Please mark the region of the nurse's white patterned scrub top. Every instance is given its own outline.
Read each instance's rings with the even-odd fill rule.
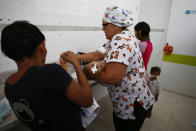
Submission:
[[[126,73],[123,78],[122,81],[108,88],[109,94],[113,105],[114,111],[117,116],[122,119],[135,119],[134,113],[134,101],[138,102],[142,105],[145,110],[148,110],[153,103],[155,102],[154,97],[151,93],[144,78],[144,75],[145,69],[143,61],[141,52],[140,52],[138,44],[137,44],[135,36],[132,35],[129,30],[124,30],[119,34],[115,35],[112,40],[107,42],[104,46],[106,48],[107,52],[107,56],[105,57],[106,63],[115,62],[122,63],[128,66],[127,67]]]

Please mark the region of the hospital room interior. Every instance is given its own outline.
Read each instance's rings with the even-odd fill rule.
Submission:
[[[0,131],[33,131],[32,125],[26,124],[37,120],[33,119],[39,117],[37,126],[47,125],[48,115],[46,120],[41,116],[45,113],[51,111],[51,119],[56,119],[54,126],[52,121],[49,125],[58,131],[61,126],[65,126],[67,130],[80,131],[75,128],[68,128],[69,123],[74,122],[75,118],[65,121],[58,122],[58,118],[64,120],[65,118],[58,117],[63,108],[57,104],[52,99],[56,99],[56,95],[51,95],[46,103],[39,104],[40,108],[34,107],[41,97],[48,93],[49,91],[39,93],[36,99],[36,93],[32,91],[33,95],[29,94],[27,98],[20,97],[21,92],[18,92],[18,102],[14,102],[10,99],[16,98],[16,91],[9,94],[10,88],[9,83],[15,75],[19,71],[20,64],[27,59],[31,60],[29,56],[17,61],[7,51],[9,40],[6,40],[6,29],[11,24],[16,21],[21,24],[38,28],[45,37],[39,44],[44,45],[44,49],[48,49],[45,57],[42,69],[48,65],[54,66],[66,74],[66,79],[62,77],[66,85],[66,89],[57,88],[62,92],[58,95],[66,95],[61,98],[65,98],[67,103],[74,102],[71,104],[65,104],[68,110],[62,113],[79,119],[80,123],[75,122],[75,126],[82,125],[81,128],[87,131],[124,131],[123,124],[130,121],[130,125],[127,131],[135,131],[132,127],[134,122],[141,122],[141,126],[136,130],[145,131],[196,131],[196,0],[0,0],[0,35],[1,40],[0,59]],[[91,95],[91,104],[82,104],[86,106],[73,105],[75,101],[79,96],[67,94],[75,83],[79,88],[86,89]],[[92,61],[79,60],[80,56],[89,54],[93,51],[103,57],[102,61],[97,61],[98,55],[92,55]],[[27,78],[22,81],[22,77],[27,77],[29,72],[36,74],[36,69],[28,67],[18,81],[12,81],[16,84],[22,84]],[[136,87],[141,85],[139,83],[146,88],[142,88],[142,93],[147,92],[147,97],[153,100],[149,100],[145,108],[146,101],[139,97],[140,87],[136,92]],[[37,81],[43,85],[52,81],[45,79],[38,75],[36,79],[44,79]],[[141,121],[137,121],[138,117],[136,112],[138,108],[140,115],[145,112],[144,117]],[[126,103],[131,100],[130,107],[122,107],[123,99]],[[39,110],[33,111],[49,105],[49,110],[44,112]],[[42,53],[42,47],[38,45],[36,48],[36,53]],[[158,83],[158,88],[149,83],[154,80]],[[19,42],[17,47],[10,48],[11,53],[16,52],[15,48],[19,48]],[[101,62],[104,66],[100,73],[98,66]],[[27,89],[31,87],[31,81],[26,81]],[[46,77],[56,75],[48,71]],[[136,62],[131,63],[137,57],[141,58]],[[23,118],[22,113],[26,113],[25,115],[30,118]],[[130,84],[136,79],[137,85]],[[149,29],[148,35],[144,36],[147,31],[145,29]],[[63,81],[53,85],[61,85]],[[79,115],[76,115],[76,107],[78,110]],[[123,44],[117,48],[115,46],[118,44]],[[18,28],[25,28],[25,26],[19,26]],[[23,38],[30,36],[24,34]],[[126,55],[130,53],[129,60]],[[39,112],[41,115],[37,117],[37,112]],[[138,92],[138,97],[133,94]],[[20,40],[19,34],[12,32],[17,35]],[[29,97],[34,104],[30,103]],[[146,46],[139,46],[142,44],[146,44]],[[136,108],[137,102],[140,105]],[[105,47],[108,43],[110,47]],[[83,97],[77,101],[82,101]],[[121,89],[126,86],[125,90]],[[90,75],[88,71],[92,71]],[[36,85],[35,81],[32,85]],[[150,50],[150,53],[145,50]],[[135,74],[130,74],[135,71]]]

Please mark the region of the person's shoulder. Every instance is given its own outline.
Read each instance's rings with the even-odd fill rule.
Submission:
[[[55,63],[51,64],[45,64],[45,65],[41,67],[38,67],[34,70],[37,72],[44,74],[53,74],[54,75],[59,73],[60,72],[65,72],[63,68],[59,65]]]
[[[153,82],[156,83],[157,86],[159,86],[159,80],[157,79]]]
[[[122,33],[117,34],[112,38],[115,40],[120,40],[128,38],[136,39],[136,38],[129,30],[125,30],[121,32]],[[120,39],[120,37],[121,37],[121,38]]]
[[[121,46],[129,44],[130,46],[132,42],[132,44],[133,44],[137,42],[135,36],[133,35],[128,31],[122,31],[122,32],[116,35],[112,38],[111,45],[117,46],[115,45],[117,45]]]
[[[125,30],[124,33],[125,34],[124,37],[125,42],[127,42],[129,44],[136,44],[137,43],[137,39],[136,38],[129,30]]]
[[[138,45],[147,45],[147,41],[142,41],[138,43],[140,44]]]
[[[156,79],[156,83],[160,84],[159,83],[159,79]]]
[[[119,34],[115,34],[117,35],[113,36],[112,41],[119,41],[123,40],[125,35],[121,33]]]
[[[152,42],[151,41],[147,41],[146,43],[151,46],[152,46]]]
[[[46,64],[42,67],[45,69],[58,69],[62,67],[58,64],[54,63],[50,64]]]
[[[131,38],[133,40],[137,40],[135,34],[134,36],[130,30],[126,30],[124,31],[125,37]],[[122,33],[123,33],[123,32],[122,31]]]
[[[59,64],[55,64],[55,63],[53,64],[47,64],[42,67],[39,69],[39,73],[38,73],[39,75],[44,77],[48,79],[61,80],[64,78],[68,79],[66,78],[70,77],[69,73],[62,68]]]
[[[143,54],[147,46],[147,42],[145,41],[141,41],[143,42],[139,42],[138,44],[140,48],[141,49],[142,49]]]

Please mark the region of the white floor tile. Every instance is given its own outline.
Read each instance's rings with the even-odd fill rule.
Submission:
[[[111,127],[113,127],[114,130],[113,117],[113,108],[111,107],[112,108],[108,108],[107,111],[106,111],[103,113],[99,115],[99,117],[102,121],[106,123]]]
[[[147,121],[146,120],[142,126],[141,131],[164,131],[164,130],[157,127],[153,125]]]
[[[161,90],[160,95],[158,101],[154,104],[154,108],[155,107],[162,111],[172,114],[172,113],[174,110],[176,104],[179,97],[179,95],[174,93],[171,93],[167,91],[163,90]]]
[[[167,131],[196,131],[196,128],[194,128],[192,127],[192,123],[191,122],[193,121],[185,121],[184,119],[180,119],[176,116],[172,116],[172,118],[169,124]]]
[[[153,107],[152,114],[151,118],[147,118],[146,121],[147,121],[153,125],[153,126],[163,130],[166,130],[168,125],[171,118],[171,114],[170,114],[166,112],[164,112],[160,110],[155,107],[154,109]]]
[[[174,110],[174,114],[173,112],[175,118],[182,120],[189,123],[193,120],[196,120],[196,99],[195,99],[188,97],[184,96],[180,96],[179,100],[178,101]]]
[[[108,95],[108,93],[107,88],[102,86],[103,85],[98,84],[96,85],[91,88],[93,95],[93,96],[97,101],[107,95]]]
[[[161,90],[161,93],[158,102],[155,103],[153,109],[152,113],[152,117],[146,119],[141,129],[141,131],[196,131],[196,128],[193,128],[191,124],[192,120],[196,120],[196,99],[173,93],[166,90]],[[99,104],[103,107],[101,112],[99,116],[87,130],[88,131],[112,131],[116,130],[114,128],[112,116],[112,106],[111,104],[108,96],[106,97],[107,93],[107,89],[106,88],[101,86],[102,85],[98,85],[94,87],[93,88],[93,94],[95,98],[99,101],[100,100]]]
[[[86,129],[86,131],[115,131],[113,127],[109,126],[108,124],[101,120],[102,119],[97,118],[93,124]]]

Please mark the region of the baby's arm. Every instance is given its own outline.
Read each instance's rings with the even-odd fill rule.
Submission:
[[[93,52],[88,53],[80,55],[78,55],[76,56],[79,61],[82,62],[88,62],[99,61],[103,60],[106,53],[106,49],[103,47],[102,47],[97,50]]]
[[[87,78],[91,80],[96,78],[100,73],[101,71],[105,69],[105,61],[101,61],[97,62],[99,61],[95,61],[93,62],[92,62],[86,65],[83,69],[84,72]]]

